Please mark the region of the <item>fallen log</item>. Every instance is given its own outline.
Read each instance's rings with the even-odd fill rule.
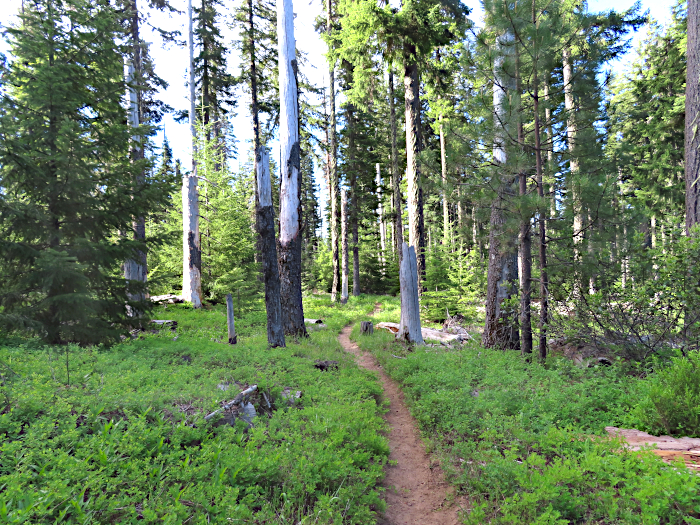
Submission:
[[[449,334],[436,329],[421,327],[421,333],[424,340],[432,340],[446,343],[453,342],[463,342],[472,338],[467,334]],[[376,325],[377,328],[385,329],[390,331],[395,334],[398,334],[399,330],[399,323],[381,322]]]
[[[636,451],[649,447],[656,447],[650,451],[665,461],[670,463],[679,458],[683,460],[688,468],[700,474],[700,438],[692,438],[686,437],[678,438],[674,438],[670,436],[654,436],[647,433],[634,429],[623,429],[615,427],[604,427],[609,435],[623,440],[625,445],[629,450]]]
[[[162,304],[169,304],[184,303],[184,297],[172,294],[164,294],[166,295],[152,296],[150,297],[150,301],[155,303]]]

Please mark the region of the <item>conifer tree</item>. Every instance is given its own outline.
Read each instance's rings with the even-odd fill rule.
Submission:
[[[3,189],[0,199],[0,257],[5,261],[0,298],[2,321],[10,326],[33,329],[49,343],[72,341],[91,343],[116,339],[126,324],[135,322],[126,318],[127,306],[147,314],[149,304],[128,299],[143,294],[143,283],[126,282],[116,275],[120,265],[136,251],[146,252],[148,240],[117,236],[118,232],[131,229],[132,217],[146,216],[165,205],[173,181],[147,178],[137,187],[133,183],[148,167],[146,160],[128,158],[134,131],[139,140],[145,137],[127,125],[127,114],[122,102],[126,91],[122,58],[128,51],[121,43],[127,39],[117,14],[111,6],[78,0],[38,0],[26,6],[18,27],[8,28],[14,58],[5,72],[6,85],[0,104],[0,185]]]

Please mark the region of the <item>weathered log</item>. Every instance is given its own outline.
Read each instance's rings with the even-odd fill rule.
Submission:
[[[228,293],[226,298],[227,310],[227,317],[228,339],[228,343],[233,345],[237,343],[237,336],[235,330],[235,324],[234,315],[232,294]]]
[[[361,324],[361,334],[366,335],[373,335],[373,323],[370,321],[362,321]]]
[[[440,343],[463,342],[472,339],[471,335],[465,334],[454,334],[446,333],[436,329],[428,328],[421,328],[421,335],[424,340],[432,340],[442,342]],[[398,334],[400,325],[398,323],[382,322],[375,326],[380,329],[385,329],[395,334]]]
[[[208,421],[216,415],[226,410],[229,410],[231,407],[239,405],[242,401],[247,400],[247,397],[255,391],[257,390],[257,385],[252,385],[247,389],[240,393],[230,402],[226,404],[221,408],[207,415],[203,418]]]
[[[172,329],[176,329],[178,324],[178,322],[173,320],[152,320],[151,323],[161,326],[168,326]]]
[[[323,320],[321,319],[304,319],[305,324],[323,324]]]
[[[166,295],[152,296],[150,297],[150,301],[154,303],[163,304],[170,304],[183,303],[185,299],[181,296],[172,294],[164,294]]]
[[[422,345],[424,343],[421,331],[420,316],[418,277],[416,253],[413,246],[409,246],[404,242],[402,246],[403,257],[400,266],[401,320],[397,337],[411,343]]]

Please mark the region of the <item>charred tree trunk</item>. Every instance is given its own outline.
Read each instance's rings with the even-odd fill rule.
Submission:
[[[421,148],[421,123],[420,119],[419,74],[415,56],[416,51],[414,46],[409,45],[404,61],[405,117],[407,164],[406,168],[408,188],[409,243],[416,251],[418,276],[419,280],[419,291],[423,291],[422,283],[425,276],[425,237],[424,226],[423,197],[419,159]]]
[[[281,188],[280,193],[280,230],[278,252],[278,259],[281,287],[281,302],[284,319],[284,330],[287,335],[298,336],[307,336],[303,312],[301,281],[301,259],[302,239],[300,234],[301,220],[301,187],[298,94],[296,50],[294,33],[292,0],[277,0],[278,55],[280,102],[280,118],[279,133],[281,154],[280,163]]]
[[[402,257],[403,231],[402,216],[402,204],[400,184],[401,182],[401,177],[398,166],[397,129],[397,125],[395,105],[395,94],[393,70],[390,64],[388,77],[389,85],[390,118],[391,136],[391,165],[392,187],[392,197],[394,216],[394,250],[400,262]]]
[[[346,304],[348,299],[349,262],[348,243],[348,205],[347,192],[344,188],[341,192],[341,233],[342,255],[342,275],[341,304]]]
[[[339,193],[339,183],[337,169],[337,146],[336,123],[335,82],[335,68],[332,64],[329,69],[330,121],[330,126],[329,135],[330,135],[329,170],[330,227],[331,247],[333,271],[333,278],[331,292],[331,302],[337,301],[340,275],[338,231],[338,222],[340,209],[338,209]],[[327,0],[327,19],[326,30],[330,38],[332,23],[332,5],[331,0]]]
[[[201,254],[199,224],[199,212],[197,182],[195,107],[194,54],[192,0],[188,0],[189,29],[188,35],[189,55],[189,77],[190,103],[189,114],[190,130],[192,138],[192,169],[189,175],[183,176],[182,196],[183,212],[183,297],[185,301],[189,301],[195,308],[201,307]]]
[[[232,345],[237,344],[237,336],[235,330],[235,324],[232,294],[228,293],[226,298],[227,310],[227,323],[228,339],[228,343]]]
[[[686,193],[686,231],[689,236],[693,227],[700,223],[700,134],[698,130],[698,120],[700,113],[700,8],[698,0],[688,0],[687,13],[687,74],[685,108],[685,171]]]
[[[258,223],[260,216],[257,211],[259,207],[258,175],[259,163],[258,157],[260,146],[259,113],[257,81],[257,68],[255,50],[255,33],[253,0],[247,0],[248,12],[248,28],[249,68],[251,99],[251,112],[253,127],[253,148],[256,158],[255,169],[256,171],[253,180],[256,212],[255,221],[255,229],[258,234],[254,259],[256,263],[260,263],[263,249],[261,237],[259,233],[260,227]],[[264,269],[263,273],[260,277],[264,280]]]
[[[267,328],[268,344],[272,347],[285,347],[285,341],[283,319],[281,303],[281,292],[275,235],[275,222],[269,166],[269,155],[266,149],[261,147],[257,150],[256,159],[257,189],[257,220],[262,258],[262,264],[265,287],[265,301],[267,317]]]
[[[495,62],[494,101],[494,142],[493,155],[496,166],[497,193],[491,207],[486,312],[486,319],[482,342],[485,347],[494,347],[506,349],[518,349],[520,345],[516,311],[509,303],[512,296],[517,293],[518,273],[517,268],[517,249],[507,230],[503,212],[509,205],[514,196],[512,175],[504,172],[507,158],[506,147],[510,117],[507,106],[507,91],[510,87],[510,78],[514,77],[508,74],[506,58],[511,52],[514,38],[510,32],[498,38],[497,43],[499,54]]]

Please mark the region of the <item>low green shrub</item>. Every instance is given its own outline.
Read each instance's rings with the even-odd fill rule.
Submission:
[[[515,352],[484,349],[474,342],[453,350],[442,347],[417,347],[412,349],[396,343],[392,334],[381,331],[370,337],[356,337],[358,344],[374,353],[387,373],[401,384],[412,412],[451,481],[468,497],[469,507],[462,520],[469,525],[496,524],[681,524],[700,523],[700,479],[684,467],[668,465],[651,453],[625,451],[619,442],[607,438],[605,426],[621,426],[638,403],[642,382],[620,363],[609,367],[579,368],[567,360],[551,358],[546,365],[527,361]]]
[[[221,308],[200,311],[170,306],[158,317],[179,321],[176,335],[166,329],[109,348],[45,347],[31,342],[0,347],[0,523],[168,523],[172,524],[247,523],[295,523],[372,524],[383,507],[378,486],[388,454],[380,386],[373,375],[358,368],[337,342],[338,329],[373,310],[374,298],[351,299],[347,306],[327,308],[328,297],[305,298],[307,316],[324,317],[329,327],[299,342],[288,340],[286,349],[267,349],[263,327],[242,316],[240,322],[244,335],[236,346],[219,343],[226,335],[226,319]],[[238,421],[234,427],[205,421],[203,416],[233,398],[242,385],[255,383],[268,398],[255,397],[257,416],[253,429]],[[314,368],[314,359],[338,360],[339,369],[323,372]],[[292,405],[283,394],[286,388],[303,393]]]
[[[644,384],[643,394],[639,403],[634,409],[631,420],[647,431],[655,434],[664,433],[672,435],[700,437],[700,351],[691,351],[685,356],[673,357],[669,365],[651,374]]]

